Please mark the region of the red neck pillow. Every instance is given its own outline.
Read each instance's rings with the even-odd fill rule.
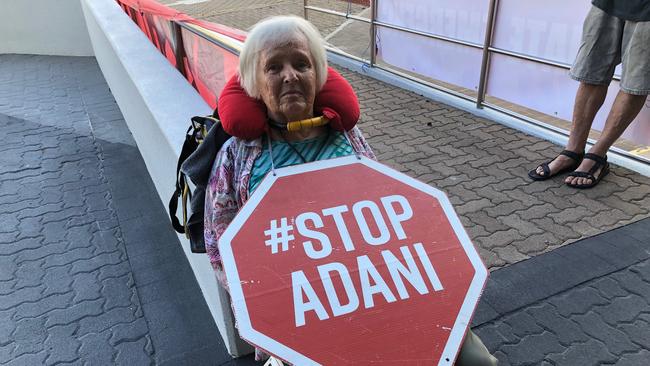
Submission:
[[[238,75],[234,75],[226,84],[218,100],[218,113],[224,130],[230,135],[248,140],[257,138],[263,135],[267,128],[267,112],[266,107],[261,100],[254,99],[247,95],[240,84]],[[337,72],[329,66],[327,80],[320,92],[315,96],[314,111],[315,116],[323,115],[330,120],[329,125],[337,131],[351,130],[356,124],[360,115],[358,100],[350,84]]]

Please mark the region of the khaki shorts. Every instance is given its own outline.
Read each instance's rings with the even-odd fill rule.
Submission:
[[[574,79],[588,84],[603,85],[608,85],[611,81],[616,66],[622,62],[622,73],[620,87],[626,93],[636,95],[650,95],[650,21],[644,22],[638,22],[626,21],[608,14],[593,5],[584,22],[582,40],[575,62],[570,72],[570,76]]]

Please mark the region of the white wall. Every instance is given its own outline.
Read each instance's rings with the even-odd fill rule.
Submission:
[[[93,52],[83,16],[79,0],[0,0],[0,14],[2,18],[0,25],[0,54],[15,53],[72,56],[92,56]]]
[[[174,190],[176,163],[179,156],[190,117],[194,115],[206,115],[212,112],[210,108],[184,78],[169,63],[141,31],[113,0],[81,0],[82,7],[96,59],[135,140],[162,202],[166,205]],[[209,308],[230,353],[235,356],[251,353],[252,348],[240,340],[235,330],[229,298],[223,289],[218,286],[206,254],[195,254],[190,252],[188,240],[180,234],[179,239]]]

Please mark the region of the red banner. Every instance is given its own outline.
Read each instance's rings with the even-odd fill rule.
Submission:
[[[202,37],[180,27],[176,23],[192,24],[230,37],[241,41],[245,40],[246,33],[242,31],[221,25],[194,19],[183,13],[163,5],[153,0],[116,0],[122,9],[126,12],[156,47],[168,60],[175,67],[179,70],[212,108],[216,107],[217,97],[228,79],[236,72],[238,65],[238,57],[227,50],[218,46]]]

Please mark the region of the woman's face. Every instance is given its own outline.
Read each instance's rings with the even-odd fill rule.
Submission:
[[[305,37],[298,37],[291,41],[279,46],[261,51],[257,73],[257,81],[262,99],[268,109],[269,117],[279,122],[287,122],[313,117],[313,105],[316,92],[316,75],[312,56]]]

